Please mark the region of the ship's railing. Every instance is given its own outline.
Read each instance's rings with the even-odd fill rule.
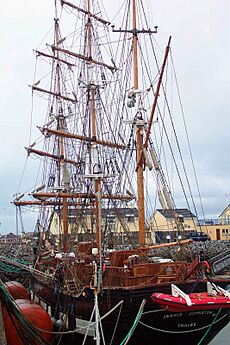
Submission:
[[[107,267],[103,280],[104,286],[122,286],[124,287],[140,285],[146,285],[154,283],[163,283],[171,281],[178,281],[185,277],[186,271],[186,262],[182,261],[177,263],[156,263],[136,264],[129,268],[118,267],[112,266]]]
[[[210,225],[229,225],[230,223],[230,219],[228,218],[210,218],[206,219],[198,219],[197,221],[197,225],[203,226],[205,225],[209,226]]]

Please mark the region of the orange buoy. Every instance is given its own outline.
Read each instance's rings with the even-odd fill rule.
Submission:
[[[19,309],[23,317],[32,324],[35,328],[43,330],[48,332],[39,332],[40,336],[48,342],[51,340],[52,322],[50,316],[43,307],[36,303],[30,300],[26,299],[16,299],[15,302]],[[27,345],[20,336],[20,334],[23,334],[23,330],[19,321],[13,316],[13,321],[4,306],[3,311],[3,318],[6,337],[7,343],[9,345],[15,345],[15,339],[17,339],[17,345]],[[41,345],[40,341],[35,338],[33,341],[33,345]],[[21,330],[18,333],[17,329]]]
[[[19,298],[25,299],[29,299],[29,294],[26,288],[20,283],[16,281],[9,281],[4,284],[6,288],[14,300],[15,299],[21,299]]]

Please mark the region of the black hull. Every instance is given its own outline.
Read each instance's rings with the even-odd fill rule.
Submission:
[[[153,292],[159,292],[159,284],[148,288],[134,289],[116,288],[109,290],[104,289],[102,295],[99,300],[100,315],[103,316],[107,313],[122,300],[124,301],[121,311],[118,307],[109,315],[103,319],[102,323],[105,340],[105,344],[111,344],[116,345],[125,344],[125,340],[129,332],[133,330],[129,339],[128,344],[133,345],[146,345],[154,343],[161,345],[168,345],[172,344],[185,345],[209,344],[212,339],[230,322],[230,313],[228,309],[206,310],[174,313],[163,310],[149,299]],[[35,295],[48,305],[51,306],[52,314],[57,316],[57,310],[62,311],[71,305],[71,312],[69,316],[69,325],[73,330],[78,324],[78,319],[90,320],[94,304],[94,295],[91,289],[85,291],[85,296],[73,297],[67,297],[59,293],[57,289],[52,289],[43,285],[39,281],[34,281],[33,286]],[[82,341],[85,336],[74,333],[67,338],[63,338],[62,344],[75,344],[77,340]],[[147,300],[139,322],[134,322],[137,316],[143,299]],[[203,291],[206,287],[206,283],[199,283],[196,287],[195,291]],[[191,283],[178,285],[182,290],[187,291],[191,288]],[[170,285],[161,285],[161,292],[170,292]],[[88,336],[86,343],[87,345],[96,344],[92,336]],[[228,284],[221,283],[223,288]]]

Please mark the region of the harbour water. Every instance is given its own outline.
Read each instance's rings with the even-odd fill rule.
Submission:
[[[224,328],[216,337],[210,344],[211,345],[230,345],[230,324]]]

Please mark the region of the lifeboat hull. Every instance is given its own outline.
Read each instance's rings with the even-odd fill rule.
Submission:
[[[185,299],[180,296],[176,297],[172,295],[168,294],[160,293],[154,293],[151,297],[152,301],[156,303],[161,306],[161,308],[174,312],[184,312],[196,310],[205,310],[222,309],[226,309],[230,308],[230,298],[223,296],[209,296],[205,291],[200,293],[192,293],[188,295],[192,303],[191,305],[187,305]]]

